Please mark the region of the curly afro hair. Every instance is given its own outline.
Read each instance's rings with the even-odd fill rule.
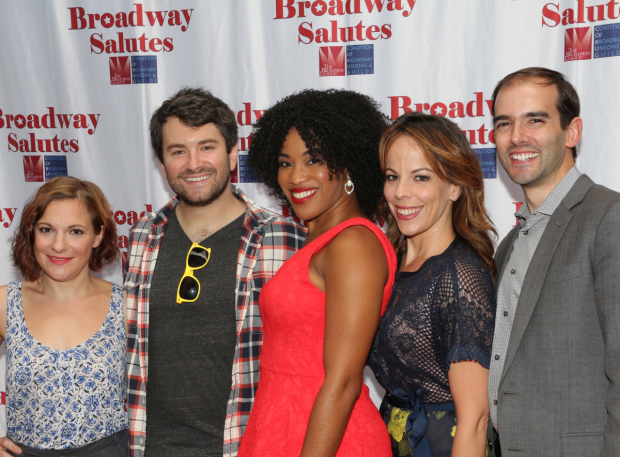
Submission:
[[[270,189],[272,195],[288,203],[278,183],[278,157],[289,130],[294,127],[298,132],[312,156],[323,160],[330,171],[330,178],[335,175],[339,177],[348,173],[355,186],[355,190],[361,209],[365,215],[374,220],[378,212],[378,206],[383,194],[383,176],[380,166],[378,150],[380,140],[389,123],[389,119],[379,111],[378,104],[370,97],[350,90],[314,90],[308,89],[284,98],[269,109],[254,126],[252,142],[248,152],[251,164],[262,177],[265,185]]]

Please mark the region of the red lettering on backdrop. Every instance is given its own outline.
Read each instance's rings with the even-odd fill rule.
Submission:
[[[17,212],[17,208],[1,208],[0,211],[0,223],[2,223],[3,227],[8,228],[9,228],[13,221],[16,213]],[[6,215],[6,218],[9,220],[4,220]]]
[[[597,22],[606,20],[617,19],[620,15],[620,10],[616,8],[619,4],[617,0],[611,0],[605,3],[587,6],[585,4],[585,0],[577,0],[577,6],[576,11],[571,8],[567,8],[560,13],[560,3],[548,3],[543,6],[542,13],[542,26],[555,27],[561,23],[564,25],[568,25],[576,23]]]
[[[273,19],[281,19],[304,18],[307,14],[311,14],[315,16],[322,16],[326,14],[330,16],[342,16],[346,14],[358,14],[362,13],[362,5],[366,6],[366,11],[370,13],[375,11],[381,12],[385,6],[388,12],[401,11],[404,17],[410,16],[417,0],[406,0],[406,5],[403,0],[363,0],[342,0],[315,0],[311,1],[305,0],[300,1],[290,0],[276,0],[276,15]]]
[[[515,203],[516,210],[515,208],[515,212],[518,212],[520,209],[523,203],[524,202],[513,202],[514,205]],[[520,225],[519,224],[519,220],[517,219],[515,219],[516,222],[514,226]]]

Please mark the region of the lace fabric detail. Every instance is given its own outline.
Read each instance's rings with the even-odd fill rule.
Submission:
[[[8,436],[14,441],[40,449],[68,449],[82,446],[127,428],[128,424],[124,403],[125,393],[125,365],[126,339],[123,317],[123,292],[120,286],[113,284],[110,307],[102,327],[86,342],[68,350],[59,350],[46,347],[34,339],[27,328],[22,307],[20,281],[8,285],[6,342],[7,354],[7,420]]]
[[[472,251],[457,237],[443,254],[429,258],[416,273],[398,272],[391,300],[380,324],[370,355],[369,363],[379,383],[391,394],[399,387],[410,393],[422,389],[426,404],[440,404],[452,401],[448,380],[449,363],[464,361],[475,361],[489,369],[496,307],[492,277]]]

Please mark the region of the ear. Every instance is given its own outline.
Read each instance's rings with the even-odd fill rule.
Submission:
[[[238,150],[238,144],[235,144],[235,145],[231,150],[229,154],[229,158],[230,170],[231,172],[234,171],[237,166]]]
[[[96,248],[101,244],[105,230],[104,226],[102,224],[100,232],[97,236],[96,234],[95,240],[93,246],[93,248]]]
[[[164,177],[166,180],[167,182],[168,180],[167,175],[164,163],[161,161],[159,161],[160,166]]]
[[[450,192],[451,190],[450,197],[449,197],[451,201],[456,202],[460,197],[462,193],[462,188],[463,187],[452,184],[450,186]],[[454,197],[456,198],[451,198]]]
[[[566,137],[565,148],[571,149],[577,145],[580,140],[582,134],[583,126],[583,120],[579,117],[575,117],[568,126],[566,130]]]

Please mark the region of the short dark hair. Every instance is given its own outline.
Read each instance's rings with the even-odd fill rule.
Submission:
[[[388,118],[380,112],[377,104],[371,97],[350,90],[316,90],[308,89],[282,99],[268,110],[254,126],[253,139],[248,152],[251,164],[262,177],[265,185],[270,189],[272,195],[280,199],[284,204],[288,203],[277,181],[279,167],[278,158],[289,130],[294,127],[298,132],[311,154],[324,160],[331,175],[342,176],[346,170],[350,174],[361,209],[367,216],[373,218],[378,212],[378,206],[383,193],[383,178],[379,162],[378,148],[381,136],[389,124]]]
[[[163,126],[170,117],[176,117],[185,125],[191,127],[201,127],[209,123],[215,123],[225,140],[228,154],[238,142],[238,128],[234,113],[225,102],[215,96],[209,91],[202,88],[187,88],[182,89],[166,101],[153,113],[150,123],[150,131],[152,147],[158,160],[163,163]]]
[[[566,130],[572,120],[580,115],[580,101],[576,90],[572,84],[568,81],[564,75],[556,71],[542,67],[528,67],[512,73],[503,78],[496,86],[492,95],[493,105],[493,112],[495,115],[495,105],[497,97],[501,89],[516,83],[521,83],[537,79],[535,82],[545,87],[555,85],[558,92],[558,98],[556,104],[556,108],[560,114],[560,124],[562,129]],[[574,158],[576,157],[577,151],[576,147],[572,148]]]
[[[89,214],[96,236],[100,233],[103,225],[104,233],[101,243],[92,251],[89,263],[90,270],[99,271],[106,265],[112,263],[120,254],[116,229],[111,208],[105,196],[98,186],[91,182],[67,176],[52,178],[38,189],[26,204],[19,224],[11,240],[11,255],[14,265],[19,269],[26,280],[36,280],[41,274],[42,270],[36,259],[34,252],[34,229],[36,224],[44,214],[49,204],[54,201],[76,199],[84,204]]]

